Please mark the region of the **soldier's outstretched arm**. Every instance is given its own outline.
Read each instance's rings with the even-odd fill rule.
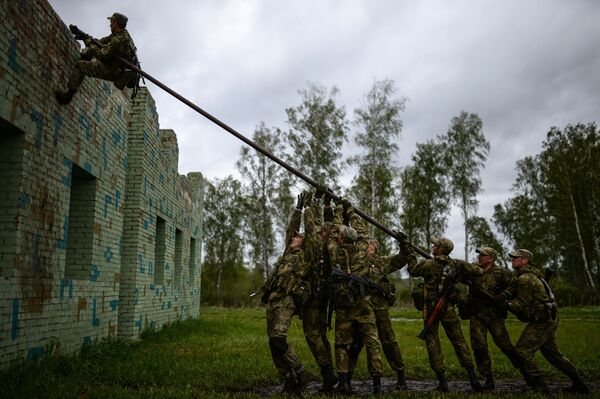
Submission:
[[[350,225],[357,231],[358,237],[367,240],[370,238],[369,230],[367,226],[365,221],[358,215],[354,211],[353,207],[351,205],[347,211],[349,219]]]
[[[457,259],[453,259],[457,264],[461,264],[463,267],[462,272],[460,276],[460,282],[466,283],[475,278],[479,277],[483,275],[483,270],[477,265],[461,260]]]
[[[286,231],[286,235],[284,244],[286,249],[290,246],[291,242],[293,236],[295,231],[299,231],[301,223],[302,212],[303,200],[303,194],[298,194],[298,201],[296,207],[293,211]]]

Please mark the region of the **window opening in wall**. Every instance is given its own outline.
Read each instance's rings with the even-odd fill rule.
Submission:
[[[160,285],[164,284],[164,271],[165,267],[166,245],[166,221],[160,217],[157,216],[156,223],[155,253],[154,270],[154,283]]]
[[[181,286],[182,268],[183,237],[183,233],[180,229],[176,229],[175,236],[175,257],[174,261],[175,265],[174,272],[175,286],[177,287]]]
[[[196,265],[197,248],[196,239],[192,237],[190,239],[190,246],[189,269],[189,283],[190,287],[194,286],[195,271]]]
[[[77,165],[73,163],[72,166],[67,235],[66,248],[66,256],[65,279],[82,280],[89,280],[91,275],[91,271],[93,260],[94,215],[96,202],[97,181],[95,177]]]

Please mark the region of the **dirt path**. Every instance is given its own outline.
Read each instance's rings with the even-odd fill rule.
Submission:
[[[529,389],[523,381],[519,380],[496,380],[496,391],[488,391],[491,393],[520,393],[529,391]],[[407,380],[409,391],[406,392],[424,392],[432,390],[437,386],[437,380]],[[372,381],[352,381],[352,386],[356,395],[372,395]],[[472,392],[468,381],[449,381],[449,392]],[[277,386],[263,387],[258,387],[252,390],[252,392],[263,396],[270,396],[276,394],[281,393],[282,385]],[[551,393],[558,393],[560,389],[570,386],[569,381],[546,381]],[[395,379],[382,378],[382,393],[403,392],[395,390]],[[314,382],[309,384],[306,390],[306,394],[319,394],[320,382]],[[600,389],[600,382],[592,382],[588,384],[593,393],[597,394]]]

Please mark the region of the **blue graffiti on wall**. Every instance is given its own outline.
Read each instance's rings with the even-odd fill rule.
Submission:
[[[18,334],[19,321],[19,317],[20,299],[18,298],[13,298],[12,301],[12,308],[11,331],[11,339],[14,340],[17,338]]]
[[[65,250],[67,245],[68,237],[68,233],[69,219],[67,215],[64,219],[63,228],[63,238],[58,240],[57,241],[57,249],[60,249]]]
[[[17,61],[17,39],[13,37],[10,41],[10,45],[8,51],[8,64],[11,69],[18,74],[20,73],[20,65]]]
[[[36,127],[35,145],[38,150],[42,148],[43,134],[43,130],[44,118],[42,114],[38,111],[32,108],[31,113],[31,118],[34,123],[35,123]]]
[[[61,301],[64,299],[64,292],[66,287],[68,287],[69,291],[68,297],[73,299],[73,282],[72,280],[68,280],[63,278],[60,283],[59,297]]]
[[[90,276],[90,281],[94,282],[97,281],[101,273],[98,265],[93,264],[91,265]]]

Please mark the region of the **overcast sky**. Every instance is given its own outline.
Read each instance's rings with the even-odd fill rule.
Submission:
[[[598,121],[600,108],[600,0],[483,1],[332,1],[236,0],[193,1],[53,0],[49,1],[66,24],[75,24],[97,38],[109,34],[107,17],[117,10],[129,17],[128,28],[136,44],[143,69],[249,138],[259,122],[287,129],[285,108],[300,104],[299,89],[306,88],[309,81],[339,88],[338,104],[345,107],[349,118],[375,80],[394,79],[399,96],[408,97],[397,165],[408,165],[416,144],[446,132],[451,119],[463,110],[476,113],[483,119],[483,131],[492,147],[483,175],[484,192],[480,195],[479,215],[490,218],[495,204],[503,202],[509,197],[517,160],[538,153],[549,127],[572,123]],[[236,174],[235,166],[242,142],[149,83],[149,88],[157,104],[161,128],[173,128],[179,137],[179,172],[200,171],[209,179]],[[464,242],[460,212],[453,210],[447,235],[456,243],[455,257],[462,256]],[[352,176],[349,172],[341,183],[348,183]],[[344,152],[355,150],[348,145]]]

